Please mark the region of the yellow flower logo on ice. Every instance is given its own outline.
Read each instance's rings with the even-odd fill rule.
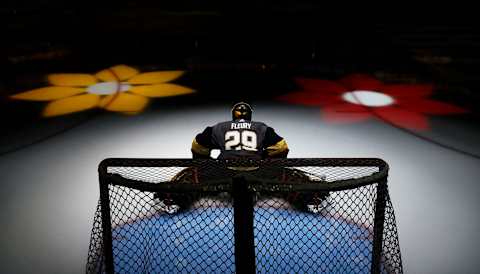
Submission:
[[[48,80],[51,86],[41,88],[28,91],[10,96],[14,99],[38,101],[50,101],[44,109],[42,115],[45,117],[52,117],[86,110],[98,107],[110,111],[119,112],[129,114],[135,114],[144,110],[151,98],[168,97],[189,94],[194,92],[194,90],[180,85],[169,83],[184,74],[184,71],[157,71],[141,73],[137,70],[131,67],[124,65],[117,65],[99,72],[94,75],[73,73],[69,74],[62,73],[48,75]]]

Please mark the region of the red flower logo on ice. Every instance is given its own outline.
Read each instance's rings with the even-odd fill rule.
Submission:
[[[372,118],[378,118],[396,126],[409,129],[424,130],[430,129],[426,115],[439,115],[465,113],[465,109],[452,105],[427,98],[433,93],[433,86],[428,84],[385,84],[369,75],[359,74],[353,74],[336,81],[302,78],[296,79],[297,83],[303,87],[303,91],[295,92],[279,97],[280,100],[295,104],[310,106],[321,106],[323,120],[332,123],[349,123],[362,121]]]

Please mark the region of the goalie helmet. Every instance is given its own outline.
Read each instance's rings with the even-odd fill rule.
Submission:
[[[242,102],[238,102],[240,103],[236,103],[232,108],[232,120],[236,120],[241,119],[248,120],[250,121],[252,117],[252,113],[253,111],[251,107],[248,103]]]

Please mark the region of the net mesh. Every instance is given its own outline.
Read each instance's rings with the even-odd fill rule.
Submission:
[[[257,273],[403,273],[394,213],[386,185],[387,165],[379,159],[290,159],[266,161],[247,161],[229,162],[209,160],[196,161],[183,160],[110,159],[100,164],[101,197],[94,219],[87,264],[87,273],[102,273],[112,271],[116,273],[233,273],[237,270],[235,252],[234,198],[232,184],[235,178],[241,178],[252,196],[254,248],[254,264]]]

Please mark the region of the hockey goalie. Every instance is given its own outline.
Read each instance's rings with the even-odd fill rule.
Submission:
[[[235,162],[253,160],[263,160],[287,157],[289,150],[287,143],[284,138],[278,135],[273,128],[262,122],[252,120],[253,109],[248,103],[240,102],[233,105],[231,111],[232,119],[206,127],[201,133],[197,134],[192,143],[191,150],[193,159],[211,159],[211,151],[217,149],[220,153],[217,159],[227,162]],[[280,181],[286,181],[293,178],[298,182],[309,182],[313,179],[298,169],[279,167],[260,168],[256,166],[241,165],[243,166],[230,166],[221,172],[217,169],[209,172],[208,167],[198,171],[193,167],[183,170],[171,180],[176,183],[197,183],[206,182],[220,176],[230,177],[239,172],[251,172],[259,174],[262,178]],[[168,213],[174,213],[188,208],[195,199],[186,194],[174,193],[155,193],[154,197],[157,203],[157,207]],[[301,194],[297,193],[288,197],[280,197],[288,200],[293,197],[290,201],[295,208],[307,211],[309,205],[321,203],[328,195],[328,193]]]

